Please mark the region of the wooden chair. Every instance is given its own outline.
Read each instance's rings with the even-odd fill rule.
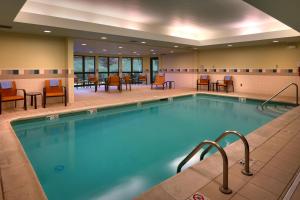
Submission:
[[[228,90],[231,85],[233,93],[234,91],[234,87],[233,80],[232,76],[228,75],[227,74],[224,78],[224,80],[218,80],[217,83],[217,87],[220,92],[220,87],[223,87],[226,92],[228,93]]]
[[[129,89],[131,92],[131,86],[132,80],[130,76],[131,75],[125,75],[123,78],[125,86],[126,86],[126,91],[129,85]]]
[[[144,82],[147,86],[147,75],[139,75],[138,80],[141,84],[142,83]]]
[[[165,76],[163,75],[159,75],[157,74],[155,78],[155,80],[151,85],[151,89],[153,89],[153,85],[157,86],[155,87],[159,86],[162,86],[162,89],[165,89],[167,82],[165,80]]]
[[[45,87],[43,89],[43,106],[45,109],[46,105],[46,99],[52,97],[63,97],[64,99],[65,106],[67,106],[67,92],[66,87],[62,85],[62,80],[46,80],[45,83]]]
[[[106,91],[109,91],[109,87],[112,86],[116,86],[120,92],[122,91],[121,80],[119,76],[117,75],[110,75],[107,80]]]
[[[201,75],[199,80],[198,78],[197,81],[197,89],[198,91],[200,87],[200,90],[202,85],[207,86],[209,92],[210,88],[210,79],[208,75]]]
[[[23,100],[24,102],[24,110],[27,110],[26,95],[26,91],[23,89],[18,89],[17,90],[15,81],[4,81],[0,82],[0,115],[2,112],[2,102],[7,102],[14,101],[15,103],[15,108],[16,106],[16,102],[20,100]],[[23,93],[22,95],[18,95],[18,91],[22,91]]]

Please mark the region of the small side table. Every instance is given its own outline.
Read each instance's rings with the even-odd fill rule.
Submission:
[[[30,96],[31,100],[31,105],[32,107],[34,102],[34,106],[36,110],[37,108],[37,96],[40,95],[41,95],[42,98],[42,93],[40,92],[29,92],[25,94],[27,95],[25,96]]]
[[[215,87],[217,92],[218,90],[218,82],[210,82],[211,86],[211,90],[214,91],[215,91]]]
[[[175,81],[166,81],[166,84],[167,88],[171,89],[174,88],[175,90]]]

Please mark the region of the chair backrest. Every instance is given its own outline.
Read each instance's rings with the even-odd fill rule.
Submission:
[[[130,83],[131,78],[130,75],[125,75],[124,78],[125,83]]]
[[[17,94],[16,85],[15,81],[1,81],[0,84],[0,92],[2,96],[3,97],[12,96],[16,96]]]
[[[54,79],[55,80],[45,80],[45,85],[46,93],[59,93],[63,92],[62,80],[58,80]]]
[[[146,79],[146,75],[139,75],[139,80],[141,81],[145,81]]]
[[[89,74],[88,76],[88,80],[91,82],[96,82],[97,80],[96,76],[93,74]]]
[[[201,75],[200,78],[199,82],[203,84],[208,84],[209,82],[209,76],[207,75]]]
[[[227,75],[225,76],[224,77],[224,83],[227,84],[229,83],[230,84],[233,82],[232,77],[233,76]]]
[[[108,85],[116,85],[114,86],[119,85],[120,85],[120,77],[117,75],[112,75],[108,77]]]
[[[158,85],[162,85],[165,81],[165,76],[161,75],[156,75],[155,80],[155,82],[154,83]]]

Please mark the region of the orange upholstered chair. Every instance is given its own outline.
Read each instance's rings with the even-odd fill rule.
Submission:
[[[232,76],[228,75],[227,74],[224,78],[224,80],[218,80],[217,83],[217,87],[220,92],[220,87],[223,87],[226,92],[228,92],[228,90],[231,85],[233,93],[234,91],[234,87],[233,80]]]
[[[119,76],[117,75],[110,75],[107,80],[107,83],[106,90],[109,91],[109,87],[112,86],[116,86],[120,92],[122,91],[121,82],[121,80]]]
[[[147,84],[147,75],[141,75],[143,74],[139,75],[138,80],[140,83],[145,82],[146,86]]]
[[[197,91],[200,87],[201,88],[202,85],[207,86],[208,90],[210,89],[210,77],[207,75],[202,75],[201,74],[200,79],[197,80]]]
[[[62,84],[62,80],[58,80],[54,79],[55,80],[46,80],[45,83],[45,87],[43,89],[43,106],[45,109],[46,105],[46,99],[49,97],[64,97],[64,102],[66,107],[67,105],[67,95],[66,86],[65,88]]]
[[[24,102],[24,110],[27,110],[26,97],[26,91],[23,89],[18,89],[17,90],[15,81],[1,81],[0,84],[0,115],[2,112],[2,102],[7,102],[14,101],[16,107],[16,101],[23,100]],[[23,93],[22,95],[18,94],[18,91],[22,91]]]
[[[166,86],[165,76],[163,75],[161,75],[157,74],[155,78],[155,80],[151,85],[151,89],[153,89],[153,85],[157,86],[155,87],[159,86],[162,86],[163,90]]]

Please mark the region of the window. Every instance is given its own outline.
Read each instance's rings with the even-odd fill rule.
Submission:
[[[133,70],[131,71],[141,73],[143,72],[143,69],[142,58],[133,58]]]
[[[88,79],[88,75],[90,74],[94,74],[95,72],[95,57],[91,56],[74,56],[74,74],[76,75],[77,79],[85,85],[86,85]]]
[[[109,60],[109,73],[118,73],[119,71],[119,62],[118,64],[119,58],[110,57]]]
[[[99,57],[98,68],[98,72],[101,73],[108,73],[108,58],[106,57]]]
[[[75,56],[74,59],[74,72],[83,72],[83,57],[81,56]]]
[[[131,70],[131,58],[122,58],[122,72],[129,72],[130,74]]]

